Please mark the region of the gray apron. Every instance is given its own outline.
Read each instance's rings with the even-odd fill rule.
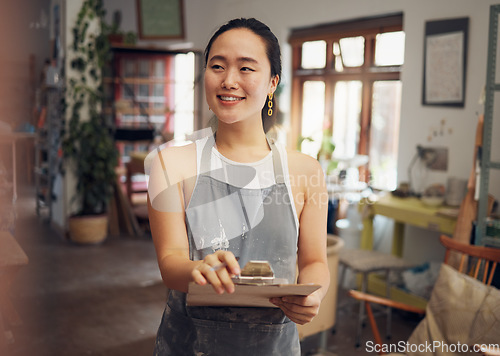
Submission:
[[[277,278],[287,278],[291,284],[295,282],[298,231],[284,177],[280,154],[273,142],[268,141],[271,149],[276,184],[268,188],[258,189],[240,188],[217,179],[218,172],[210,172],[211,151],[216,139],[210,135],[202,151],[200,171],[189,205],[186,210],[186,220],[191,260],[200,260],[219,249],[228,250],[240,258],[239,262],[242,267],[250,260],[269,260]],[[296,326],[279,308],[216,307],[186,307],[186,294],[175,290],[171,290],[157,335],[155,347],[155,355],[192,355],[202,356],[243,355],[254,356],[283,355],[300,356],[300,345]],[[225,176],[240,178],[249,174],[248,166],[231,167],[233,172],[224,172]]]

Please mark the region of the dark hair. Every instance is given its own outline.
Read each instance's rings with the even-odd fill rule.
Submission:
[[[267,25],[254,18],[238,18],[229,21],[218,29],[210,39],[204,51],[205,67],[207,66],[209,53],[214,42],[220,35],[229,30],[242,28],[250,30],[261,38],[265,42],[266,48],[266,53],[270,63],[271,71],[271,77],[278,75],[279,81],[281,81],[281,72],[282,68],[281,63],[281,55],[279,41]],[[278,109],[276,105],[274,105],[276,103],[275,96],[273,96],[273,115],[268,117],[268,99],[262,110],[262,118],[265,132],[267,132],[274,124],[276,120],[276,114]]]

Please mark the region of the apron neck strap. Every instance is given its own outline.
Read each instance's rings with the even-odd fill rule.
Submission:
[[[274,170],[275,180],[277,184],[281,184],[285,183],[284,179],[283,168],[280,155],[278,150],[273,140],[266,136],[268,144],[271,149],[272,153],[273,164]],[[211,163],[211,154],[212,148],[215,144],[215,134],[208,137],[207,141],[202,151],[200,170],[200,174],[204,174],[210,171]]]
[[[210,171],[211,165],[211,154],[212,148],[215,144],[215,137],[214,135],[210,135],[207,140],[202,152],[200,170],[200,174],[206,174]]]
[[[277,184],[283,184],[285,183],[284,176],[283,167],[280,154],[275,144],[274,140],[270,138],[266,135],[267,142],[271,149],[272,153],[273,164],[275,177],[275,180]]]

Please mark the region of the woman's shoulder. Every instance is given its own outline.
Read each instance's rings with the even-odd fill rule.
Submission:
[[[291,183],[297,188],[305,191],[314,186],[324,186],[324,173],[322,167],[316,159],[310,156],[300,152],[292,150],[287,150],[288,162],[288,167]]]
[[[149,154],[147,160],[148,162],[144,165],[149,164],[150,169],[160,169],[164,171],[175,180],[181,180],[190,176],[196,175],[196,143],[188,143],[190,144],[179,146],[172,146],[156,149]]]
[[[323,171],[320,164],[319,164],[318,160],[308,155],[301,152],[295,150],[287,149],[288,164],[291,175],[294,172],[299,172],[303,174],[316,174]]]
[[[159,153],[161,153],[163,157],[170,158],[172,159],[177,157],[182,158],[186,158],[195,153],[196,142],[192,142],[185,145],[175,146],[170,146],[160,149]]]

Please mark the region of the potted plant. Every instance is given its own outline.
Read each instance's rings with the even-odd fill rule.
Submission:
[[[76,193],[72,200],[78,204],[77,213],[69,218],[69,231],[71,240],[78,243],[101,243],[107,236],[108,217],[107,212],[108,203],[113,193],[116,177],[115,171],[118,155],[113,136],[113,123],[101,112],[104,98],[102,69],[110,59],[110,44],[107,36],[102,30],[105,26],[104,19],[105,11],[101,0],[84,0],[73,28],[73,44],[69,51],[71,70],[68,77],[65,99],[65,105],[69,118],[68,124],[63,133],[62,149],[65,160],[65,169],[71,169],[76,178]]]
[[[134,45],[137,40],[137,36],[135,32],[129,31],[125,32],[125,31],[120,30],[122,17],[120,10],[117,10],[113,13],[111,26],[103,23],[102,31],[107,35],[109,40],[111,44],[120,45],[124,44],[125,45]]]
[[[337,166],[338,162],[332,159],[332,155],[335,149],[335,145],[333,142],[332,132],[331,128],[328,127],[323,130],[323,134],[321,143],[319,151],[317,155],[317,158],[325,169],[325,173],[330,174]]]

